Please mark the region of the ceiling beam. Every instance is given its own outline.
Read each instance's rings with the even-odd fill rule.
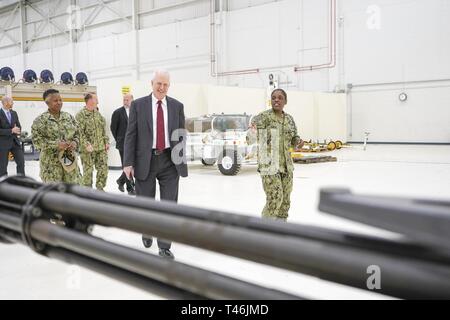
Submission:
[[[47,20],[49,24],[51,24],[61,32],[67,32],[52,20],[52,15],[49,11],[49,14],[47,15],[39,8],[36,6],[30,3],[29,2],[28,6],[41,16],[43,20]],[[52,13],[54,13],[59,6],[61,2],[61,0],[59,0],[56,5],[52,8]]]
[[[20,41],[19,41],[11,36],[6,29],[7,28],[13,23],[15,15],[18,10],[20,6],[20,3],[16,3],[14,8],[10,13],[4,23],[0,28],[0,32],[1,34],[0,39],[0,43],[5,37],[9,39],[14,45],[19,45]]]
[[[27,52],[35,40],[36,41],[38,36],[42,33],[45,27],[51,23],[51,19],[49,17],[52,16],[59,6],[62,0],[58,0],[57,4],[50,10],[49,9],[48,18],[42,20],[40,25],[36,31],[35,32],[31,39],[28,39],[26,44],[25,47],[25,52],[26,50]],[[66,34],[67,32],[61,29],[59,29],[62,33]],[[43,18],[47,18],[43,15],[42,16]]]

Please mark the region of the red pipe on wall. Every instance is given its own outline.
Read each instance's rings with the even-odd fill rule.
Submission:
[[[330,54],[330,60],[328,63],[324,64],[305,66],[298,66],[294,68],[294,72],[310,71],[322,69],[333,68],[336,66],[336,45],[337,39],[336,41],[337,36],[336,35],[337,17],[336,0],[330,0],[331,4],[330,13],[330,40],[329,44]]]
[[[215,41],[215,0],[211,0],[210,3],[210,41],[211,63],[211,76],[216,77],[236,75],[255,74],[261,71],[258,69],[254,69],[242,70],[223,72],[216,72],[217,64],[215,50],[216,46]]]

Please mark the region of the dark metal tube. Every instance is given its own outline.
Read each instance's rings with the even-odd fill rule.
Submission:
[[[0,226],[5,227],[3,228],[9,229],[16,232],[21,232],[21,222],[20,218],[7,212],[6,210],[1,210],[0,208]]]
[[[166,299],[200,300],[207,299],[203,296],[197,295],[188,291],[177,288],[160,282],[102,262],[64,249],[56,248],[50,246],[45,249],[44,255],[49,258],[56,259],[69,264],[74,264],[107,276],[115,280],[125,283],[142,290],[156,295]],[[22,238],[20,233],[0,228],[0,236],[12,243],[23,244]]]
[[[17,204],[0,200],[0,208],[3,207],[9,209],[15,210],[17,211],[21,211],[22,207],[22,206]]]
[[[2,239],[8,242],[8,243],[19,244],[23,244],[23,241],[20,233],[15,232],[10,230],[11,229],[6,229],[0,226],[0,244]]]
[[[190,292],[140,275],[111,265],[64,249],[56,248],[49,248],[45,255],[50,258],[59,260],[69,264],[74,264],[107,276],[115,280],[125,283],[142,290],[166,299],[185,300],[203,300],[207,298]]]
[[[42,242],[67,249],[78,253],[150,278],[212,299],[299,299],[299,297],[275,290],[273,290],[212,272],[144,253],[134,249],[115,244],[78,232],[57,226],[41,220],[32,223],[31,232],[33,238]]]
[[[446,266],[435,266],[425,262],[414,262],[407,259],[400,261],[389,255],[377,254],[361,250],[345,248],[339,246],[307,240],[300,240],[289,236],[283,237],[258,231],[248,230],[195,220],[163,215],[136,209],[127,209],[103,203],[92,202],[84,204],[82,199],[76,198],[69,201],[56,197],[50,198],[51,194],[43,199],[43,204],[57,210],[66,209],[72,213],[78,212],[78,216],[87,219],[91,217],[95,220],[108,225],[125,228],[131,231],[149,234],[230,255],[321,277],[321,278],[366,289],[367,269],[370,265],[378,264],[384,272],[384,287],[382,291],[387,294],[401,297],[416,290],[421,298],[426,291],[434,297],[439,287],[444,292],[450,297],[450,283],[442,282],[442,275],[446,279],[450,279],[450,268]],[[72,201],[77,201],[74,207]],[[415,279],[412,285],[410,279]],[[128,219],[125,226],[124,219]],[[418,270],[417,265],[422,266]]]
[[[71,194],[87,199],[128,207],[139,208],[154,212],[167,214],[223,224],[248,229],[268,232],[285,236],[289,235],[306,239],[316,240],[338,244],[348,247],[362,248],[366,250],[371,250],[394,254],[412,258],[427,259],[437,261],[441,261],[450,263],[450,254],[445,251],[430,251],[430,249],[422,246],[399,241],[393,241],[381,238],[364,235],[364,236],[354,233],[331,230],[313,226],[308,226],[299,224],[285,223],[236,214],[232,214],[219,211],[180,205],[170,202],[157,201],[145,198],[132,198],[110,194],[79,186],[71,186],[70,189]]]
[[[418,199],[404,199],[384,197],[366,196],[356,196],[346,189],[323,189],[320,194],[320,203],[319,208],[321,211],[356,221],[402,234],[421,243],[427,244],[428,246],[437,248],[441,247],[445,250],[450,250],[450,206],[447,201],[442,201],[434,203]]]
[[[119,263],[124,264],[129,268],[133,268],[141,266],[140,273],[148,274],[149,273],[154,277],[162,277],[167,280],[178,282],[167,275],[173,276],[186,272],[187,274],[184,280],[189,280],[196,279],[200,280],[198,286],[204,288],[214,287],[213,282],[217,280],[220,288],[226,288],[230,286],[227,282],[232,281],[230,292],[234,290],[241,296],[238,298],[233,294],[233,299],[299,299],[299,297],[272,290],[216,274],[186,265],[175,263],[176,267],[168,267],[169,261],[145,254],[139,251],[107,242],[81,233],[58,227],[44,221],[36,221],[32,226],[32,234],[36,239],[53,246],[60,246],[81,252],[87,256],[94,257],[98,254],[110,264],[114,265]],[[14,230],[20,230],[20,219],[15,217],[10,217],[0,213],[0,226],[6,227],[10,227]],[[231,299],[230,295],[214,298]],[[148,265],[151,261],[155,265],[152,267]],[[195,295],[191,296],[198,298],[201,296]],[[3,220],[6,216],[9,220]],[[85,246],[80,246],[82,242]],[[238,285],[237,289],[233,288]],[[209,283],[201,283],[207,281]]]
[[[229,225],[243,228],[280,234],[284,236],[288,235],[314,239],[320,238],[320,241],[341,242],[345,239],[347,245],[354,243],[357,245],[357,239],[361,236],[353,233],[340,232],[332,230],[326,230],[326,233],[322,228],[297,224],[281,222],[254,217],[201,208],[182,205],[171,202],[158,201],[151,199],[142,197],[132,198],[119,195],[110,194],[79,186],[71,186],[71,193],[82,198],[104,202],[123,206],[127,206],[173,215]],[[364,237],[364,241],[366,245],[371,242],[379,241],[384,245],[387,241],[385,239],[373,237]]]
[[[149,234],[253,261],[260,262],[316,276],[340,283],[366,289],[367,267],[374,265],[379,266],[383,272],[383,285],[379,293],[405,298],[421,298],[450,297],[450,283],[441,279],[450,279],[450,270],[448,265],[430,263],[414,259],[399,259],[391,255],[344,247],[318,241],[304,240],[288,236],[281,237],[273,234],[191,219],[187,219],[153,212],[82,199],[74,196],[51,192],[42,198],[42,204],[45,208],[91,220],[104,225],[117,227],[145,234]],[[9,195],[23,201],[31,194],[26,189],[19,188]]]

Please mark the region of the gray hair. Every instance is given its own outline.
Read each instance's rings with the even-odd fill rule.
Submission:
[[[12,102],[13,100],[12,98],[7,96],[3,96],[1,100],[2,104],[4,105],[9,102]]]
[[[166,76],[169,80],[170,82],[170,73],[166,70],[162,69],[158,69],[156,70],[155,70],[152,77],[152,81],[153,81],[157,78],[156,77],[161,75],[163,76]]]

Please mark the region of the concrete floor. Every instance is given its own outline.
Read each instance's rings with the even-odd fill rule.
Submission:
[[[365,152],[360,144],[331,153],[339,158],[337,163],[296,165],[290,222],[316,225],[324,227],[378,235],[393,236],[388,233],[321,213],[317,209],[319,189],[323,187],[335,186],[349,188],[356,193],[429,198],[450,198],[450,146],[402,146],[370,145]],[[154,296],[97,274],[74,266],[70,266],[38,256],[25,247],[0,245],[0,299],[159,299]],[[378,294],[331,283],[314,278],[221,255],[174,243],[173,251],[178,261],[190,264],[270,287],[301,295],[308,298],[333,299],[387,299]],[[190,167],[190,178],[182,180],[180,190],[180,203],[194,206],[220,209],[258,217],[264,205],[265,198],[259,177],[254,166],[245,167],[239,175],[234,177],[221,176],[216,167],[205,167],[194,162]],[[140,235],[106,228],[96,228],[95,234],[141,250]],[[107,192],[118,193],[115,182],[120,173],[112,170],[109,176]],[[38,162],[28,162],[26,168],[28,176],[38,178]],[[149,252],[157,255],[157,249],[153,248]],[[12,164],[8,172],[13,173],[15,169]]]

